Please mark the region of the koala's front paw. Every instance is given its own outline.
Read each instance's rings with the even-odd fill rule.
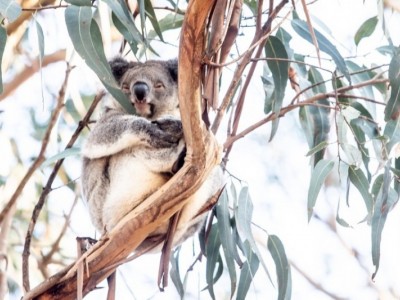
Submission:
[[[165,118],[153,121],[153,123],[157,125],[162,131],[172,136],[178,142],[183,136],[183,130],[181,121],[177,119],[171,118]]]
[[[161,129],[159,125],[153,122],[147,127],[148,142],[151,147],[158,148],[167,148],[176,147],[178,144],[182,136],[182,132],[181,128],[179,131],[179,125],[178,128],[178,132],[176,131],[172,134],[166,130],[165,131]],[[170,130],[174,129],[171,126],[167,126]]]

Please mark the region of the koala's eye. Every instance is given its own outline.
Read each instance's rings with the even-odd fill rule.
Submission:
[[[130,89],[128,84],[124,83],[123,83],[121,87],[122,91],[125,93],[130,93]]]
[[[158,89],[164,88],[164,84],[161,82],[159,82],[155,84],[155,88]]]

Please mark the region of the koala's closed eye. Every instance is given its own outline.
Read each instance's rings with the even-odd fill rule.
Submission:
[[[129,84],[123,83],[121,87],[122,91],[125,93],[129,94],[130,92],[130,88]]]
[[[158,89],[160,89],[165,87],[163,83],[162,82],[158,82],[155,84],[155,88]]]

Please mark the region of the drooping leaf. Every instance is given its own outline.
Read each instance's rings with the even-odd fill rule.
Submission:
[[[82,7],[70,6],[65,11],[65,19],[69,35],[76,50],[86,63],[96,74],[107,89],[120,104],[130,113],[134,113],[133,107],[129,102],[127,98],[118,87],[104,53],[101,35],[99,28],[96,22],[92,17],[92,11],[90,7],[80,6]]]
[[[375,31],[376,26],[378,22],[378,18],[379,17],[375,16],[371,18],[370,18],[364,22],[363,23],[357,31],[354,37],[354,41],[356,45],[357,47],[359,43],[363,38],[368,37]]]
[[[40,75],[41,81],[41,85],[42,103],[44,104],[43,84],[42,63],[44,55],[44,36],[42,28],[40,24],[37,20],[35,16],[34,18],[36,27],[37,36],[38,38],[39,58]]]
[[[367,178],[361,169],[357,168],[354,166],[350,166],[348,175],[351,182],[357,189],[360,193],[363,198],[369,217],[372,213],[373,201],[372,197],[369,191],[369,183]]]
[[[311,149],[307,152],[306,156],[309,156],[313,155],[318,152],[325,149],[329,144],[327,141],[322,141],[322,142],[318,144],[318,145]]]
[[[4,27],[0,26],[0,94],[4,93],[3,92],[2,72],[1,65],[2,67],[2,60],[5,47],[7,39],[7,35],[6,30]]]
[[[267,64],[272,74],[274,85],[274,89],[271,106],[272,111],[278,116],[281,109],[287,83],[288,79],[289,62],[283,60],[288,59],[285,47],[278,37],[270,36],[265,46],[265,54],[267,59]],[[272,126],[270,140],[273,138],[277,130],[279,122],[279,118],[277,118],[272,122]]]
[[[179,261],[180,247],[176,248],[178,249],[175,249],[170,258],[171,267],[170,272],[170,276],[173,283],[179,294],[181,299],[183,299],[185,290],[180,276],[179,267]]]
[[[239,280],[237,294],[236,299],[241,300],[245,299],[249,289],[251,283],[257,271],[259,266],[259,262],[258,255],[251,250],[252,248],[249,242],[246,240],[243,245],[244,250],[246,258],[246,260],[241,270]]]
[[[334,166],[334,162],[330,160],[326,160],[322,159],[316,165],[312,172],[308,194],[308,221],[310,221],[317,198],[320,190],[326,178]]]
[[[247,187],[243,187],[239,194],[238,203],[234,210],[235,214],[235,219],[238,233],[242,241],[246,241],[250,243],[251,247],[254,252],[258,257],[262,265],[265,272],[269,278],[272,284],[272,280],[267,267],[265,263],[262,259],[261,254],[256,244],[251,228],[252,215],[253,209],[253,205]]]
[[[334,45],[321,33],[317,30],[314,30],[315,34],[320,50],[328,54],[334,61],[339,71],[345,76],[347,80],[351,83],[350,75],[344,60]],[[312,44],[312,38],[308,30],[308,26],[306,22],[299,19],[294,19],[291,23],[294,30],[303,38]]]
[[[291,272],[290,267],[285,251],[284,247],[282,243],[278,237],[274,235],[270,235],[268,239],[267,246],[275,263],[277,276],[278,286],[278,300],[287,300],[291,299]]]
[[[371,223],[371,235],[372,257],[373,264],[375,267],[375,271],[372,276],[372,280],[374,279],[378,271],[380,263],[380,248],[382,233],[388,214],[390,210],[396,202],[398,198],[397,194],[394,190],[390,188],[390,181],[391,183],[389,168],[389,163],[385,168],[382,185],[376,198]]]
[[[145,4],[144,2],[146,14],[150,21],[152,25],[154,30],[157,34],[162,42],[163,40],[162,32],[161,28],[156,16],[151,0],[145,0]]]
[[[311,105],[301,107],[299,111],[300,123],[306,136],[310,149],[315,149],[317,145],[327,142],[328,136],[330,129],[330,124],[329,117],[330,111],[328,107],[315,106]],[[308,80],[313,86],[312,90],[314,94],[321,93],[325,93],[326,89],[325,84],[317,84],[323,82],[322,75],[315,68],[311,67],[308,73]],[[325,148],[321,148],[312,156],[312,162],[314,166],[323,158]],[[327,99],[321,99],[315,103],[322,105],[329,106],[329,103]]]
[[[65,0],[65,2],[69,3],[76,6],[92,6],[92,0]]]
[[[391,90],[391,94],[388,102],[385,109],[385,122],[389,121],[390,119],[395,120],[400,116],[400,51],[398,48],[395,54],[392,59],[389,65],[389,79]]]
[[[225,259],[229,274],[231,282],[231,299],[235,292],[237,280],[234,259],[236,251],[230,223],[230,216],[228,202],[228,197],[227,192],[228,191],[224,190],[216,206],[216,211],[218,219],[218,226],[220,234],[220,238],[225,257]]]
[[[399,118],[395,120],[389,120],[386,124],[384,131],[384,135],[388,138],[388,142],[386,143],[386,147],[387,153],[390,153],[392,149],[396,144],[400,142],[400,118]]]
[[[218,277],[218,271],[216,275],[215,271],[218,263],[220,259],[220,255],[219,250],[221,246],[220,234],[218,228],[218,224],[213,224],[208,237],[208,241],[206,247],[206,254],[207,258],[206,267],[206,277],[207,287],[210,295],[212,299],[215,299],[214,289],[214,285]],[[221,268],[221,262],[219,266]]]
[[[14,22],[19,16],[21,14],[22,10],[21,6],[14,0],[0,0],[0,15],[5,16],[3,17],[7,18],[10,23]]]
[[[119,0],[103,0],[110,8],[115,16],[112,17],[114,24],[127,41],[131,48],[134,53],[138,52],[137,51],[137,45],[142,45],[146,46],[146,42],[143,38],[136,26],[130,13],[125,1]]]
[[[179,14],[169,14],[164,17],[165,18],[160,19],[158,23],[160,28],[160,31],[163,32],[174,29],[182,27],[184,16]],[[148,39],[153,39],[157,34],[155,30],[151,30],[148,34]]]
[[[292,58],[294,54],[294,52],[292,48],[291,50],[290,43],[290,42],[292,38],[291,36],[284,28],[280,27],[279,28],[277,31],[275,36],[282,42],[285,47],[288,58]]]

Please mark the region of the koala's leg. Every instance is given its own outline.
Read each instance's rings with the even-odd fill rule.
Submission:
[[[103,115],[98,121],[92,130],[82,150],[83,156],[92,159],[109,156],[117,153],[125,149],[137,146],[145,146],[159,149],[164,148],[169,148],[177,145],[182,135],[175,135],[163,130],[156,124],[144,118],[119,112],[115,110],[110,110]],[[180,125],[180,121],[176,120],[176,122]]]

